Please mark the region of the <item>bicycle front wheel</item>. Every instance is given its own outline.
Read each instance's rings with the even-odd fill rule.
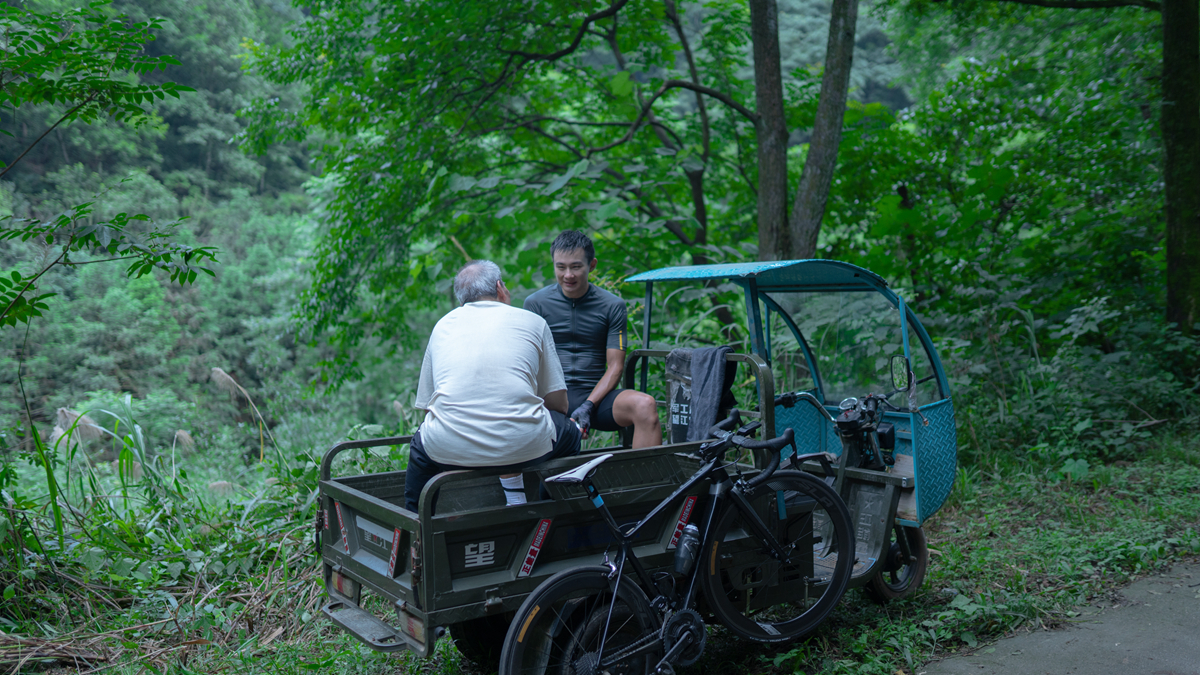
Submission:
[[[845,592],[853,568],[855,542],[852,531],[850,513],[840,496],[829,486],[810,474],[796,471],[777,471],[766,483],[745,495],[755,514],[788,553],[788,561],[783,564],[770,556],[768,545],[757,536],[740,509],[730,502],[715,522],[700,564],[704,593],[711,610],[728,629],[744,639],[768,643],[788,641],[808,634],[825,619]]]
[[[658,620],[645,595],[637,586],[624,579],[616,586],[616,602],[607,567],[586,567],[567,570],[553,576],[536,589],[521,606],[508,630],[501,658],[500,675],[569,675],[607,671],[616,675],[646,675],[654,669],[661,657],[661,645]],[[637,649],[638,645],[645,645],[647,649]],[[623,658],[622,652],[631,653]]]

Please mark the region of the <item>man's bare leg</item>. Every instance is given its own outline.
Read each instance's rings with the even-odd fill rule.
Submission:
[[[653,397],[645,393],[632,390],[625,390],[617,395],[613,405],[613,418],[619,426],[634,425],[634,430],[632,448],[641,448],[662,445],[662,427],[658,416],[657,405]]]

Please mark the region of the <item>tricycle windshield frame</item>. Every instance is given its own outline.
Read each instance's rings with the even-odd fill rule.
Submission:
[[[738,284],[744,291],[752,347],[752,351],[771,363],[769,336],[765,329],[763,306],[790,323],[790,327],[807,359],[820,397],[824,400],[825,386],[821,379],[816,358],[804,336],[788,314],[771,297],[772,293],[798,292],[803,293],[877,292],[900,313],[906,355],[911,357],[908,342],[910,333],[915,336],[928,357],[937,383],[938,395],[935,400],[943,400],[951,396],[949,382],[935,347],[918,318],[897,293],[890,289],[883,278],[861,267],[835,260],[810,259],[794,261],[775,261],[674,267],[657,269],[630,277],[627,282],[646,282],[643,335],[644,345],[649,348],[653,282],[658,281],[692,281],[725,280]]]

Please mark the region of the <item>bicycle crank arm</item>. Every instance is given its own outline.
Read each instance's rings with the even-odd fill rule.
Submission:
[[[656,666],[655,671],[656,675],[674,675],[674,671],[672,663],[694,639],[690,633],[685,633],[680,639],[667,653]]]

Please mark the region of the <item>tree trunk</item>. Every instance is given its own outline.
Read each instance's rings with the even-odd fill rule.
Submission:
[[[1200,322],[1200,4],[1195,0],[1162,0],[1163,40],[1162,112],[1161,123],[1165,157],[1164,179],[1165,183],[1167,246],[1167,318],[1186,334],[1192,334],[1195,323]]]
[[[776,0],[749,0],[750,7],[756,93],[756,106],[759,117],[756,130],[758,159],[757,217],[759,232],[759,260],[775,260],[786,255],[789,249],[787,223],[787,146],[788,134],[784,115],[783,94]]]
[[[845,112],[853,54],[858,5],[858,0],[833,0],[823,79],[813,133],[792,211],[790,226],[791,256],[796,259],[812,258],[815,254],[817,241],[835,168]]]

